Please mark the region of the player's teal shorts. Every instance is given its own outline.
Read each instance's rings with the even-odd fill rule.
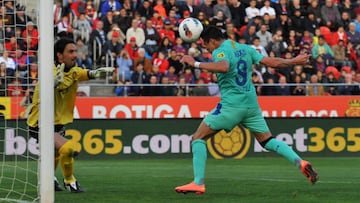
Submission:
[[[228,132],[232,130],[236,125],[241,124],[245,127],[252,132],[256,132],[261,133],[269,132],[269,129],[265,120],[262,115],[261,109],[259,107],[249,108],[230,107],[223,105],[219,103],[216,108],[211,111],[203,120],[211,129],[216,130],[221,130],[223,129]]]

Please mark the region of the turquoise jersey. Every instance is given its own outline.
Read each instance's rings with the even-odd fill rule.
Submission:
[[[213,50],[212,56],[214,62],[218,61],[225,60],[229,62],[229,69],[227,73],[217,73],[218,83],[221,94],[221,99],[220,103],[223,105],[235,107],[249,108],[258,107],[257,97],[255,88],[252,82],[252,68],[253,64],[259,64],[263,57],[264,56],[259,53],[253,48],[247,45],[238,43],[234,41],[230,40],[225,40],[217,49]]]

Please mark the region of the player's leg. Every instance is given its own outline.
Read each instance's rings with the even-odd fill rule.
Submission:
[[[268,150],[276,153],[280,155],[288,160],[300,169],[302,173],[306,176],[311,183],[315,183],[318,179],[318,173],[314,170],[309,162],[304,160],[290,147],[284,142],[276,139],[272,136],[265,120],[261,114],[261,110],[259,109],[257,110],[255,109],[249,112],[249,117],[243,121],[244,126],[248,128],[252,132],[259,143],[263,147]]]
[[[29,135],[34,138],[38,143],[38,134],[39,128],[37,127],[32,127],[28,126],[29,131]],[[57,191],[63,191],[63,190],[58,181],[56,177],[54,177],[54,190]],[[55,151],[55,156],[54,165],[54,169],[56,169],[58,162],[58,155],[56,149]]]
[[[194,192],[198,194],[201,194],[205,192],[205,186],[204,182],[206,162],[207,156],[207,151],[206,140],[211,137],[215,135],[218,131],[223,129],[228,130],[232,130],[234,126],[238,124],[242,118],[238,115],[241,115],[241,110],[222,106],[221,104],[217,104],[219,105],[214,109],[205,117],[192,137],[192,141],[191,145],[193,156],[193,164],[194,180],[189,184],[177,187],[176,190],[178,192]],[[228,119],[232,117],[234,119]]]
[[[205,192],[205,186],[204,181],[206,164],[207,156],[207,151],[206,140],[210,137],[215,133],[217,132],[213,130],[207,125],[203,122],[202,121],[195,133],[194,134],[193,133],[191,146],[193,155],[193,167],[194,179],[191,183],[184,185],[176,187],[175,190],[180,193],[182,193],[193,192],[197,194],[201,194]]]
[[[66,189],[72,192],[84,192],[84,191],[80,186],[73,174],[74,170],[74,156],[77,152],[74,151],[74,145],[72,141],[68,140],[62,136],[58,133],[55,133],[55,148],[59,155],[59,161],[64,179],[64,185]]]

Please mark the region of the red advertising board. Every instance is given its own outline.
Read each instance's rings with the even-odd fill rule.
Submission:
[[[76,107],[74,111],[74,117],[78,119],[94,118],[98,119],[117,118],[137,119],[162,118],[200,118],[205,116],[219,101],[219,97],[106,97],[95,97],[79,97],[76,102]],[[288,96],[280,97],[271,96],[267,97],[259,97],[259,102],[265,117],[360,117],[360,96],[335,96],[313,97]],[[6,118],[16,118],[25,110],[19,106],[19,99],[0,98],[0,105],[5,106],[5,111],[0,109],[0,113],[4,113]]]

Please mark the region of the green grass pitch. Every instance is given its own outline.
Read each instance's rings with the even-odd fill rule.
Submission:
[[[246,158],[239,160],[228,159],[222,160],[208,159],[206,171],[206,193],[202,195],[188,194],[178,194],[173,190],[176,186],[188,183],[192,180],[192,159],[147,159],[125,160],[75,160],[75,174],[82,186],[86,189],[86,193],[74,194],[64,191],[55,193],[55,203],[62,203],[166,203],[189,203],[193,202],[218,203],[285,203],[289,202],[310,203],[358,203],[360,199],[360,158],[309,158],[320,175],[320,181],[314,185],[309,183],[299,170],[284,159],[279,157],[270,157],[266,158]],[[4,202],[3,198],[5,193],[1,189],[11,183],[4,179],[0,179],[0,202]],[[1,171],[5,176],[11,176],[13,172],[9,169]],[[61,179],[59,167],[55,175]],[[21,170],[17,170],[17,176],[20,176]],[[34,188],[31,192],[36,195]]]
[[[202,195],[188,194],[179,194],[174,191],[174,186],[185,184],[192,180],[192,164],[191,159],[171,160],[148,159],[132,160],[81,161],[76,161],[76,175],[81,184],[88,192],[80,194],[72,194],[65,191],[56,193],[56,202],[60,203],[81,202],[115,203],[120,202],[130,203],[134,202],[175,203],[197,202],[216,203],[224,202],[229,203],[233,202],[240,203],[272,202],[276,203],[291,202],[307,203],[330,202],[348,203],[360,201],[360,158],[309,158],[320,175],[320,181],[314,185],[310,184],[298,170],[284,159],[280,158],[246,158],[241,160],[220,160],[208,159],[206,171],[206,193]],[[58,177],[61,177],[58,170]]]

